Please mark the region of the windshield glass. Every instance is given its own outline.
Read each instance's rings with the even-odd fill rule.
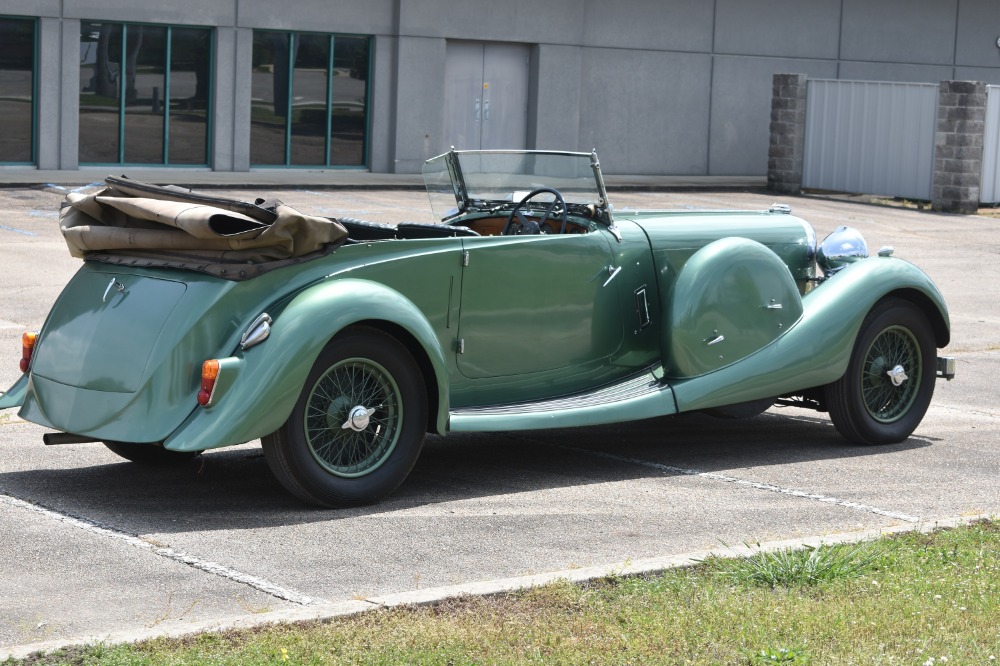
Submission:
[[[471,209],[477,209],[504,202],[517,202],[533,190],[544,187],[557,189],[568,204],[600,204],[601,194],[590,153],[523,151],[454,151],[428,160],[423,167],[423,176],[432,207],[437,217],[443,219]]]

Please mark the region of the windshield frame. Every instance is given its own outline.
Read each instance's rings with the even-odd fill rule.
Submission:
[[[501,210],[512,207],[531,191],[543,187],[558,189],[569,206],[593,207],[597,218],[612,226],[611,211],[596,152],[513,150],[481,150],[459,151],[454,149],[426,161],[422,172],[430,203],[436,217],[445,221],[466,213]]]

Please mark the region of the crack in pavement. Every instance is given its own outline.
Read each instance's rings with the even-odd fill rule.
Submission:
[[[673,466],[637,458],[588,449],[564,445],[546,444],[551,447],[588,454],[599,457],[642,466],[676,474],[699,477],[796,497],[863,511],[911,523],[919,523],[922,518],[904,513],[885,509],[830,496],[743,479],[722,474]]]
[[[90,519],[62,512],[0,492],[0,501],[14,507],[34,512],[85,531],[105,537],[109,537],[147,551],[164,558],[247,586],[269,595],[298,605],[307,606],[324,603],[323,599],[317,599],[278,585],[266,580],[184,552],[155,544],[136,535],[125,532]]]

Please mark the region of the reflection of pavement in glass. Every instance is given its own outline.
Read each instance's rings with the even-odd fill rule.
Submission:
[[[30,101],[32,94],[32,76],[30,72],[0,69],[0,97],[7,99],[17,98]]]
[[[163,116],[149,111],[140,112],[130,109],[126,112],[125,153],[126,162],[149,164],[163,164]],[[117,162],[118,114],[116,108],[108,111],[81,111],[80,136],[80,162]],[[206,165],[206,124],[204,115],[183,113],[172,113],[170,119],[170,164]]]
[[[326,72],[322,70],[310,70],[296,69],[294,77],[292,106],[319,104],[323,106],[326,102]],[[354,78],[335,76],[333,80],[333,106],[347,106],[364,105],[366,90],[366,81]],[[252,105],[267,109],[273,113],[274,92],[273,83],[274,76],[269,72],[254,71],[252,75],[251,93]]]
[[[324,138],[326,131],[326,106],[327,70],[298,68],[294,73],[291,104],[292,110],[291,164],[306,166],[322,166],[324,161]],[[332,111],[334,115],[330,143],[330,166],[360,166],[363,158],[363,130],[354,128],[364,125],[366,81],[345,76],[334,76],[333,83]],[[275,109],[274,87],[275,77],[271,72],[257,71],[252,73],[251,165],[278,165],[284,163],[285,145],[285,124],[284,109]],[[346,122],[351,125],[345,128],[338,127]]]
[[[252,165],[279,165],[284,163],[285,138],[284,127],[269,123],[253,122],[252,126],[251,151],[250,159]],[[347,138],[340,136],[331,136],[331,166],[362,166],[362,133],[355,133]],[[323,158],[323,136],[307,137],[295,134],[292,138],[292,163],[296,165],[311,166],[321,166],[320,162]],[[304,162],[305,153],[318,157],[311,163]]]
[[[32,107],[29,97],[27,102],[9,99],[0,99],[0,118],[2,118],[3,130],[0,134],[0,162],[31,162],[31,147],[32,125],[31,119]]]

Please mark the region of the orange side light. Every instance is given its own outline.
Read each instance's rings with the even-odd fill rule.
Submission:
[[[30,366],[31,359],[37,336],[37,332],[25,332],[22,336],[22,357],[19,366],[22,373],[26,373]]]
[[[202,366],[201,381],[201,387],[198,393],[197,398],[198,403],[203,406],[210,404],[214,391],[220,368],[220,364],[218,360],[212,359],[204,362]]]

